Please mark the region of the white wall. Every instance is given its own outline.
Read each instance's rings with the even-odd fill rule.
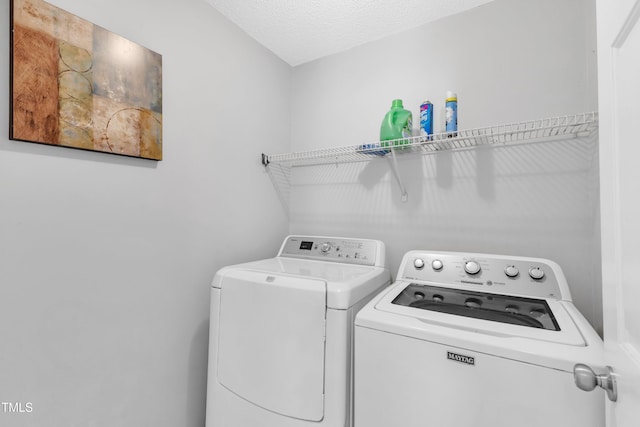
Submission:
[[[274,255],[287,229],[287,216],[259,159],[261,151],[280,152],[289,150],[291,68],[235,27],[202,0],[126,0],[98,1],[50,0],[55,5],[151,49],[163,55],[164,121],[164,161],[158,162],[8,140],[9,60],[9,1],[0,5],[0,64],[0,208],[0,402],[32,402],[33,413],[8,415],[0,409],[0,425],[61,427],[138,426],[204,426],[210,280],[220,266]]]
[[[372,237],[386,241],[389,264],[394,274],[405,251],[413,249],[455,250],[550,258],[564,267],[576,304],[599,332],[602,326],[600,286],[597,141],[575,140],[513,147],[497,147],[403,159],[399,163],[410,201],[401,204],[398,188],[384,159],[365,164],[322,166],[294,170],[291,191],[291,232]],[[400,97],[413,112],[416,127],[419,121],[419,103],[429,98],[436,106],[436,131],[441,131],[443,102],[447,89],[459,93],[459,128],[472,128],[597,110],[594,1],[575,0],[498,0],[466,12],[293,69],[292,113],[292,142],[294,151],[377,141],[380,124],[393,99]]]
[[[224,265],[273,255],[287,229],[293,232],[382,238],[387,244],[389,265],[395,270],[404,251],[416,248],[493,252],[553,258],[565,268],[577,304],[598,329],[601,325],[597,175],[597,152],[594,141],[576,141],[441,154],[400,161],[410,200],[405,205],[384,162],[295,170],[289,211],[281,204],[275,187],[259,163],[258,153],[289,152],[290,132],[294,151],[376,141],[380,123],[393,98],[402,98],[417,116],[419,102],[429,98],[439,107],[447,89],[459,92],[461,129],[597,109],[593,0],[500,0],[450,18],[299,67],[293,71],[200,0],[77,1],[50,0],[54,4],[164,55],[164,159],[161,163],[8,140],[8,120],[0,120],[0,402],[33,402],[32,414],[0,414],[0,426],[202,426],[204,417],[209,297],[209,283],[215,271]],[[0,81],[8,82],[9,45],[0,42]],[[0,98],[10,99],[7,83],[0,85]],[[10,34],[7,19],[0,21],[0,34]],[[0,103],[0,117],[8,117],[8,102]],[[0,15],[9,16],[9,2],[3,2]]]

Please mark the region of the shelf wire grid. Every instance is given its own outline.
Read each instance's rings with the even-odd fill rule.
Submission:
[[[590,136],[597,131],[598,119],[596,111],[573,115],[561,116],[487,127],[440,133],[427,136],[418,136],[366,144],[327,148],[308,151],[277,154],[272,155],[262,154],[263,165],[279,164],[291,167],[367,161],[379,157],[388,157],[392,149],[396,155],[404,155],[413,153],[428,154],[446,150],[462,150],[481,145],[506,145],[519,143],[538,142]]]

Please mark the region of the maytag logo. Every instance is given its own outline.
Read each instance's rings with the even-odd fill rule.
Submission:
[[[447,352],[447,357],[450,361],[451,360],[469,365],[475,365],[475,358],[470,356],[463,355],[451,352]]]

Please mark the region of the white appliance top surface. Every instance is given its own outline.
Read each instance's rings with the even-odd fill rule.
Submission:
[[[357,327],[364,327],[438,343],[460,347],[553,367],[570,370],[574,361],[587,360],[601,361],[602,340],[572,303],[565,278],[559,266],[551,261],[535,258],[510,257],[497,255],[426,251],[409,251],[404,257],[395,283],[377,296],[358,313],[355,323]],[[545,327],[533,326],[516,321],[505,320],[510,316],[516,318],[529,316],[532,321],[541,320]],[[554,318],[545,320],[546,315]]]
[[[394,300],[414,283],[401,281],[395,283],[392,289],[386,293],[375,305],[376,310],[392,313],[398,316],[407,317],[419,320],[423,326],[430,324],[485,334],[492,337],[516,337],[544,342],[578,346],[586,346],[585,340],[561,301],[552,299],[544,301],[548,306],[558,328],[553,330],[507,323],[497,320],[489,320],[442,312],[395,304]],[[463,310],[473,311],[483,309],[465,306]],[[519,305],[526,307],[525,303]]]
[[[363,282],[388,270],[379,267],[375,267],[356,265],[350,265],[338,263],[280,257],[266,259],[244,263],[226,267],[220,270],[233,269],[241,269],[253,271],[260,271],[266,274],[274,275],[278,274],[308,278],[322,279],[331,284],[338,284],[342,283],[357,286],[361,282]],[[219,287],[216,278],[214,278],[213,287]]]
[[[347,309],[360,300],[390,282],[391,276],[389,270],[381,267],[362,265],[346,264],[338,262],[332,262],[284,257],[277,257],[225,267],[218,271],[213,280],[212,287],[221,289],[224,285],[224,277],[230,271],[242,270],[249,272],[261,272],[264,276],[264,282],[266,286],[275,280],[277,276],[281,276],[318,279],[326,282],[327,292],[327,307],[338,309]]]

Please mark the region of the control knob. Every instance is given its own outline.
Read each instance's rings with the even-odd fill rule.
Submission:
[[[511,278],[518,276],[519,272],[518,268],[513,265],[510,265],[506,267],[504,271],[506,275],[507,276]]]
[[[424,266],[425,265],[424,260],[420,258],[416,258],[414,261],[414,267],[419,270],[421,270]]]
[[[443,263],[441,260],[437,259],[436,259],[432,261],[432,266],[433,270],[438,271],[442,269],[443,267]]]
[[[332,246],[331,243],[327,242],[325,243],[323,243],[321,247],[321,252],[324,253],[328,253],[330,250]]]
[[[543,270],[539,267],[533,267],[529,269],[529,274],[532,279],[536,280],[540,280],[544,278],[545,274]]]
[[[467,261],[464,266],[464,271],[471,275],[474,275],[480,272],[481,268],[479,263],[471,260],[472,261]]]

